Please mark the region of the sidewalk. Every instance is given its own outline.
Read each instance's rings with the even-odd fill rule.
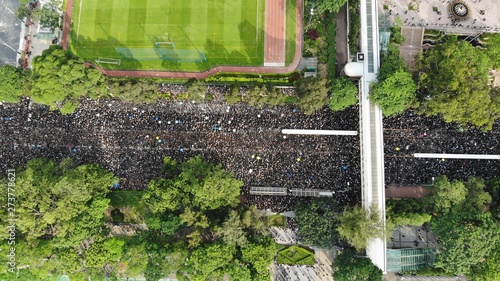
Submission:
[[[41,55],[43,51],[49,48],[55,38],[53,34],[45,32],[40,32],[40,27],[38,22],[32,21],[30,17],[29,17],[24,20],[26,23],[21,30],[19,47],[20,45],[20,52],[17,59],[18,67],[26,68],[31,69],[32,65],[31,64],[34,57]],[[58,38],[59,36],[60,30],[56,29],[54,33]],[[40,8],[40,4],[37,4],[36,10]]]

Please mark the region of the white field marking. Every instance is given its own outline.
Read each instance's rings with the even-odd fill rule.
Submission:
[[[79,12],[78,19],[78,25],[77,32],[76,43],[78,42],[79,34],[80,26],[81,16],[82,10],[82,6],[83,0],[80,0]]]

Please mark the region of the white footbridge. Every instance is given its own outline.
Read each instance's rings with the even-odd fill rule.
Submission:
[[[361,28],[361,53],[357,55],[357,62],[348,63],[345,68],[345,73],[350,76],[355,77],[360,77],[360,123],[361,163],[362,206],[369,210],[372,205],[377,207],[385,223],[385,190],[384,167],[383,129],[382,118],[382,113],[380,108],[369,101],[368,97],[370,90],[370,83],[375,80],[377,75],[380,64],[380,53],[378,19],[377,0],[360,0]],[[377,267],[378,267],[385,273],[387,270],[386,247],[386,239],[377,239],[369,242],[367,250],[367,255]]]

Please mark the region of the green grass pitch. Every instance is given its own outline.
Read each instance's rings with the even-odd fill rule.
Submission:
[[[122,59],[121,66],[113,65],[101,65],[106,68],[151,70],[203,71],[218,65],[234,65],[238,66],[263,65],[264,20],[265,0],[99,0],[74,0],[70,42],[70,50],[84,59],[92,61],[100,57]],[[170,44],[160,44],[155,48],[154,42],[173,42],[175,47]]]

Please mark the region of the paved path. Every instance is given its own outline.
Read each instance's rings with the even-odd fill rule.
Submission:
[[[423,186],[407,186],[387,185],[385,191],[386,198],[421,198],[426,196],[430,194],[432,190]]]
[[[336,28],[336,37],[335,41],[336,49],[336,58],[337,66],[336,70],[338,76],[344,67],[347,63],[349,59],[348,40],[348,34],[347,13],[348,9],[346,3],[339,11],[335,16]]]
[[[496,32],[500,31],[500,6],[497,0],[479,0],[465,1],[470,10],[470,17],[466,20],[453,23],[448,16],[449,0],[400,0],[396,1],[392,0],[379,0],[378,3],[379,12],[389,16],[391,22],[394,23],[396,17],[400,17],[404,26],[419,26],[428,29],[435,29],[457,34],[475,34],[489,30],[491,32]],[[411,3],[414,8],[413,10],[407,9]],[[388,10],[383,10],[385,4]],[[434,12],[434,7],[438,9]],[[481,11],[485,11],[482,16]]]
[[[108,76],[133,77],[150,78],[191,78],[202,79],[221,72],[257,73],[290,73],[296,69],[300,61],[303,41],[303,0],[297,0],[296,11],[296,26],[297,26],[295,55],[292,63],[287,67],[250,67],[228,66],[218,66],[204,72],[181,72],[159,71],[137,70],[138,71],[126,70],[106,70],[92,63],[88,62],[87,61],[86,66],[93,66],[104,74]],[[72,0],[68,0],[66,11],[62,43],[64,49],[66,50],[67,48],[69,32],[69,28],[71,21],[71,14]]]

